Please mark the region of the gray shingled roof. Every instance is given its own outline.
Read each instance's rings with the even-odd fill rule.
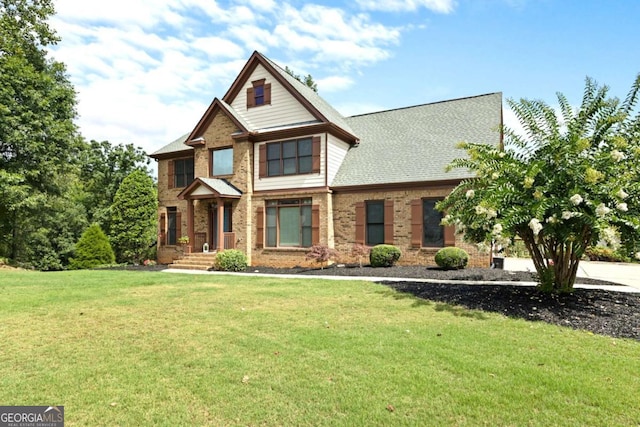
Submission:
[[[500,136],[498,129],[501,122],[502,93],[489,94],[349,117],[345,119],[360,139],[360,145],[350,148],[331,186],[336,187],[447,180],[473,177],[469,171],[455,169],[447,173],[444,168],[455,158],[463,157],[464,151],[455,148],[460,141],[483,143],[499,146]]]
[[[188,150],[193,150],[193,147],[184,144],[186,140],[189,135],[189,133],[183,135],[179,138],[164,146],[155,152],[149,155],[154,156],[176,152]]]
[[[242,194],[239,190],[232,185],[226,181],[222,179],[212,178],[207,178],[199,177],[198,179],[214,190],[222,196],[241,196]]]
[[[277,72],[293,86],[295,90],[299,92],[307,101],[323,115],[324,115],[329,122],[334,124],[352,135],[357,136],[345,118],[317,93],[307,86],[290,75],[282,68],[277,64],[265,56],[260,54],[268,63],[272,65]]]

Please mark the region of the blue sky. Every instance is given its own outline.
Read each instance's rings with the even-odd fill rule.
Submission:
[[[214,97],[222,97],[252,52],[256,49],[284,67],[288,66],[300,74],[312,74],[319,87],[319,93],[345,116],[494,92],[503,92],[504,98],[536,98],[554,104],[556,91],[563,92],[572,104],[579,105],[586,75],[610,86],[612,95],[623,98],[640,69],[640,1],[552,0],[367,0],[306,2],[295,0],[117,0],[79,3],[74,0],[56,0],[57,14],[51,22],[62,39],[51,54],[67,65],[69,75],[78,93],[79,128],[86,139],[108,140],[114,143],[135,143],[150,153],[192,129]],[[516,122],[505,103],[505,121],[516,128]]]

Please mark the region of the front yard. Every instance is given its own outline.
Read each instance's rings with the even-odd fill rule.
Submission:
[[[510,319],[503,316],[415,298],[380,285],[362,282],[258,277],[205,276],[123,271],[85,271],[50,273],[3,271],[0,275],[0,401],[4,405],[64,405],[66,425],[446,425],[635,425],[640,423],[640,408],[637,404],[640,387],[640,341],[616,339],[542,323]]]

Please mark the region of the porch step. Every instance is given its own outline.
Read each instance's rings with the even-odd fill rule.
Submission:
[[[197,270],[202,270],[206,271],[213,267],[215,260],[216,252],[210,252],[208,253],[193,253],[186,255],[179,259],[173,262],[170,267],[174,269]]]

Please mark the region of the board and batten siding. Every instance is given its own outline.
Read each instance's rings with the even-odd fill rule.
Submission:
[[[282,140],[277,140],[254,144],[254,191],[280,190],[285,189],[294,189],[309,188],[325,186],[326,154],[326,138],[324,134],[321,135],[307,135],[301,136],[295,139],[317,136],[320,136],[320,173],[313,173],[307,174],[267,177],[259,178],[259,156],[260,146],[273,142],[278,142]]]
[[[287,125],[316,121],[316,119],[261,65],[258,65],[245,84],[231,104],[233,108],[250,126],[254,130]],[[271,83],[271,104],[247,108],[247,89],[252,87],[252,81],[266,79],[265,83]]]
[[[328,179],[327,182],[331,185],[345,157],[350,146],[349,144],[332,135],[328,135],[327,142],[327,175]]]

